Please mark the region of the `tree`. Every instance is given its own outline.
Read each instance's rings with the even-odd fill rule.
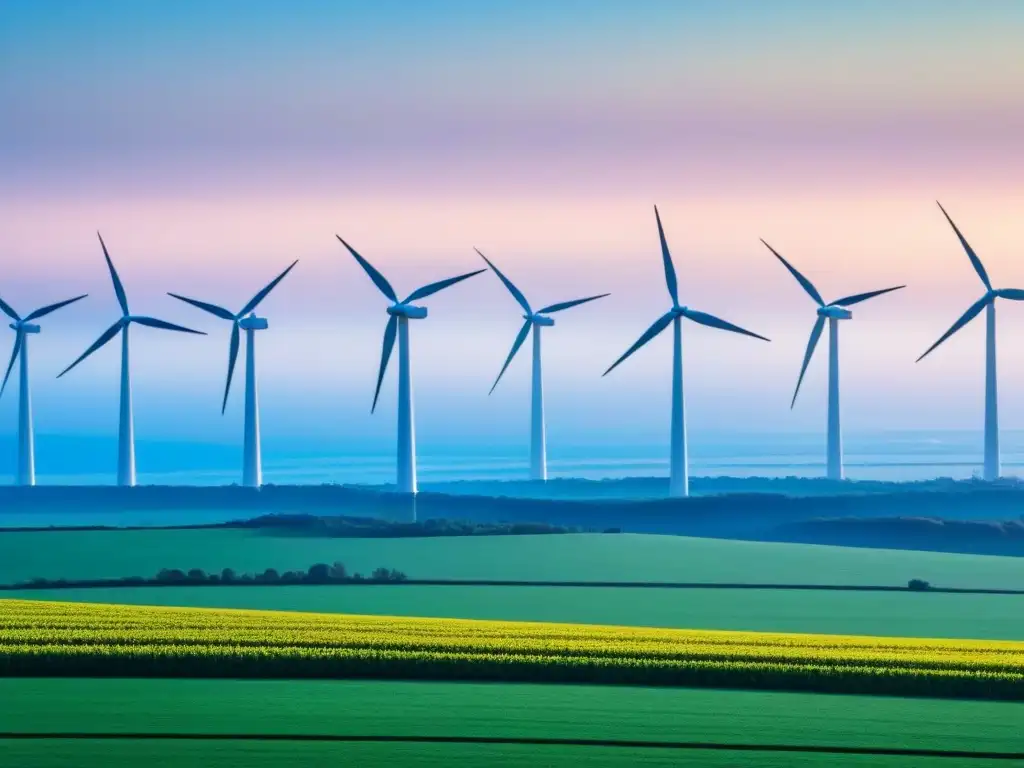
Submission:
[[[331,567],[324,563],[318,563],[313,565],[308,569],[307,578],[308,582],[321,584],[326,583],[330,580],[331,572]]]

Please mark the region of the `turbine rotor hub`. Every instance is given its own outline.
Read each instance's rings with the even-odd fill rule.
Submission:
[[[251,314],[239,321],[239,327],[246,331],[253,330],[266,330],[269,326],[267,319],[255,316],[255,314]]]
[[[388,314],[399,317],[403,317],[409,319],[423,319],[427,317],[428,312],[426,307],[402,303],[397,303],[387,308]]]
[[[38,334],[41,330],[40,325],[29,323],[23,322],[12,323],[8,326],[13,330],[28,334]]]
[[[531,321],[535,325],[543,327],[550,327],[555,325],[555,319],[543,315],[536,314],[532,315],[524,315],[524,319]]]
[[[851,319],[853,314],[850,310],[840,306],[832,305],[817,308],[817,315],[828,318],[838,320]]]

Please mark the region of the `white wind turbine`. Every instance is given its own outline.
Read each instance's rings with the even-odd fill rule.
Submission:
[[[134,486],[136,481],[133,419],[129,356],[129,329],[132,324],[167,330],[200,335],[204,333],[151,317],[132,315],[129,310],[126,294],[101,236],[97,232],[118,301],[123,316],[109,328],[77,359],[57,377],[62,377],[120,333],[122,342],[121,357],[120,403],[118,456],[118,486]]]
[[[496,274],[525,312],[525,321],[512,346],[511,350],[490,391],[493,392],[505,371],[532,330],[533,353],[532,358],[532,394],[530,471],[531,479],[543,481],[547,479],[546,445],[541,354],[541,328],[554,326],[555,321],[546,315],[577,306],[610,295],[604,294],[553,304],[536,311],[532,310],[524,295],[488,258],[477,249],[477,252]]]
[[[709,314],[679,305],[677,278],[656,205],[655,210],[667,287],[672,301],[672,307],[649,327],[633,345],[604,372],[605,376],[631,355],[672,324],[674,333],[670,465],[670,495],[674,497],[684,497],[689,495],[686,433],[682,362],[682,319],[688,319],[699,324],[769,341],[764,337]]]
[[[423,319],[427,317],[427,308],[410,304],[487,270],[481,269],[426,285],[415,290],[404,301],[399,301],[394,290],[386,278],[339,236],[335,236],[354,257],[377,287],[393,304],[386,309],[390,317],[384,332],[381,360],[371,413],[375,410],[380,390],[397,334],[399,347],[397,482],[398,491],[415,495],[417,491],[415,440],[408,321],[412,319]]]
[[[268,319],[255,316],[255,309],[297,264],[298,259],[260,291],[236,314],[222,307],[173,293],[169,295],[222,319],[232,322],[226,383],[222,404],[222,416],[225,411],[239,349],[241,329],[246,331],[246,367],[243,445],[243,486],[259,488],[262,484],[262,474],[258,394],[255,360],[255,332],[269,328]]]
[[[82,295],[74,298],[46,306],[36,310],[23,318],[8,304],[0,298],[0,308],[12,321],[9,326],[16,334],[11,357],[0,390],[0,398],[5,390],[15,362],[20,359],[20,374],[17,484],[24,486],[35,486],[35,461],[34,436],[31,397],[29,378],[29,336],[40,333],[41,329],[39,325],[33,322],[86,297]]]
[[[841,430],[838,339],[839,321],[853,318],[848,307],[881,295],[904,288],[904,285],[848,296],[826,304],[813,284],[773,248],[762,239],[763,244],[773,253],[817,304],[817,319],[812,329],[791,404],[791,410],[795,404],[801,383],[827,320],[829,325],[829,364],[827,420],[827,477],[831,480],[842,480],[844,476]]]
[[[985,309],[986,313],[986,356],[983,478],[989,481],[996,480],[1000,475],[1000,461],[996,365],[996,326],[995,299],[1000,298],[1018,301],[1024,300],[1024,289],[994,289],[981,261],[943,207],[939,204],[940,209],[956,234],[971,263],[986,289],[985,294],[967,309],[964,313],[917,361],[921,360]]]

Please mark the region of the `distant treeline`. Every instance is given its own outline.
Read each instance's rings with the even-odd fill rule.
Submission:
[[[406,521],[440,519],[493,523],[543,523],[553,526],[599,530],[617,526],[626,530],[697,535],[756,537],[779,524],[822,517],[918,516],[957,519],[1016,519],[1024,508],[1024,483],[1011,479],[991,483],[943,479],[917,483],[890,483],[783,478],[707,478],[694,480],[692,498],[666,499],[667,481],[655,477],[604,481],[554,480],[547,483],[471,482],[437,486],[457,492],[440,493],[426,490],[415,496],[393,492],[386,487],[323,485],[245,487],[145,486],[132,487],[0,486],[0,509],[11,512],[182,511],[209,509],[238,510],[240,518],[265,514],[302,514]]]
[[[561,534],[580,532],[577,528],[540,523],[501,523],[432,519],[419,522],[397,522],[378,518],[300,514],[276,514],[260,516],[249,520],[215,525],[210,527],[274,529],[315,536],[355,538],[389,538]]]
[[[232,568],[225,568],[219,573],[208,573],[201,569],[162,569],[153,577],[148,578],[135,576],[112,579],[88,579],[82,580],[34,578],[27,582],[12,585],[6,589],[57,589],[91,587],[146,586],[195,586],[214,585],[218,586],[295,584],[312,585],[373,583],[401,583],[409,580],[405,573],[395,569],[377,568],[367,577],[357,572],[349,573],[344,564],[337,561],[330,565],[322,563],[315,564],[305,571],[279,571],[271,567],[257,574],[237,573]]]

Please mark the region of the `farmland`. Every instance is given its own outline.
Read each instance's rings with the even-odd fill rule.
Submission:
[[[462,736],[467,737],[698,741],[725,745],[744,744],[1024,752],[1024,736],[1019,727],[1023,704],[689,689],[352,681],[300,681],[0,679],[0,720],[9,731],[41,734],[66,731],[101,733],[319,734],[378,736]],[[297,761],[318,766],[339,763],[391,766],[464,764],[469,767],[568,764],[582,759],[597,766],[821,766],[893,768],[1007,765],[993,761],[781,753],[641,750],[517,745],[347,744],[223,742],[98,742],[38,740],[0,743],[10,762],[24,768],[147,764],[156,768],[185,765],[263,767]]]
[[[570,625],[126,606],[0,600],[0,674],[12,675],[281,678],[369,678],[609,683],[633,685],[678,685],[1006,699],[1024,698],[1024,644],[1005,641],[952,641],[848,636],[718,632]]]
[[[892,550],[880,550],[633,534],[581,534],[418,539],[335,539],[277,536],[253,530],[201,529],[197,530],[162,530],[7,532],[0,535],[0,583],[10,583],[38,577],[75,579],[151,575],[161,568],[200,568],[215,573],[226,567],[253,573],[271,567],[281,570],[305,569],[312,563],[342,561],[351,569],[367,573],[380,566],[400,569],[414,579],[493,579],[555,581],[655,581],[904,585],[912,578],[924,579],[939,587],[1024,589],[1024,569],[1017,558]]]

